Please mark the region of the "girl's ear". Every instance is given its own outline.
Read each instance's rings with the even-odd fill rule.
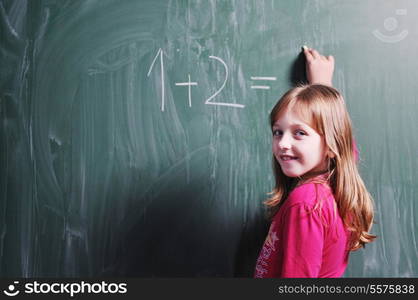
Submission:
[[[328,150],[327,155],[329,158],[335,158],[335,154],[330,150]]]

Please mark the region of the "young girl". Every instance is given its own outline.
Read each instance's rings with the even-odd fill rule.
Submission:
[[[270,117],[273,139],[273,167],[275,178],[275,186],[271,198],[266,201],[272,220],[268,234],[256,264],[255,277],[339,277],[343,275],[348,262],[349,252],[357,249],[374,240],[375,236],[368,233],[373,223],[373,210],[372,199],[359,175],[356,163],[356,151],[352,136],[351,122],[342,97],[331,85],[334,63],[333,56],[325,57],[314,50],[303,47],[307,62],[307,77],[311,84],[293,88],[280,99],[271,112]]]

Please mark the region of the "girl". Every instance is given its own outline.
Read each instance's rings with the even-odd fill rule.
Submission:
[[[352,136],[351,122],[342,97],[331,85],[334,63],[333,56],[325,57],[314,50],[303,47],[307,62],[307,77],[311,84],[293,88],[280,99],[271,112],[270,119],[273,137],[273,167],[275,178],[275,187],[270,198],[265,202],[272,218],[270,229],[256,264],[255,277],[340,277],[344,273],[348,260],[349,251],[356,250],[374,240],[376,236],[369,234],[373,221],[373,209],[372,200],[358,172],[356,164],[356,151]]]

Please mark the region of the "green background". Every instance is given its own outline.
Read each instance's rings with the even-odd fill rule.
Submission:
[[[376,203],[376,222],[373,231],[379,238],[364,249],[351,254],[345,277],[418,277],[417,229],[418,225],[417,140],[418,4],[414,1],[272,1],[216,1],[96,0],[84,1],[32,0],[1,0],[0,5],[0,87],[1,91],[0,210],[0,275],[22,277],[48,276],[64,277],[82,276],[209,277],[251,276],[257,255],[269,226],[264,220],[262,203],[273,186],[271,166],[271,140],[268,122],[268,113],[282,93],[303,78],[303,62],[299,49],[304,43],[336,58],[334,85],[344,94],[353,122],[360,155],[361,174]],[[225,82],[225,86],[210,101],[241,104],[244,108],[204,104]],[[174,84],[188,81],[188,75],[197,84],[191,87],[191,107],[188,102],[188,87]],[[276,81],[255,81],[252,76],[276,77]],[[260,84],[270,86],[269,90],[250,88]]]

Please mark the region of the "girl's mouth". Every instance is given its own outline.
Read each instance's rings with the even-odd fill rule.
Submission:
[[[289,161],[298,159],[298,157],[296,157],[288,155],[280,155],[280,159],[283,161]]]

